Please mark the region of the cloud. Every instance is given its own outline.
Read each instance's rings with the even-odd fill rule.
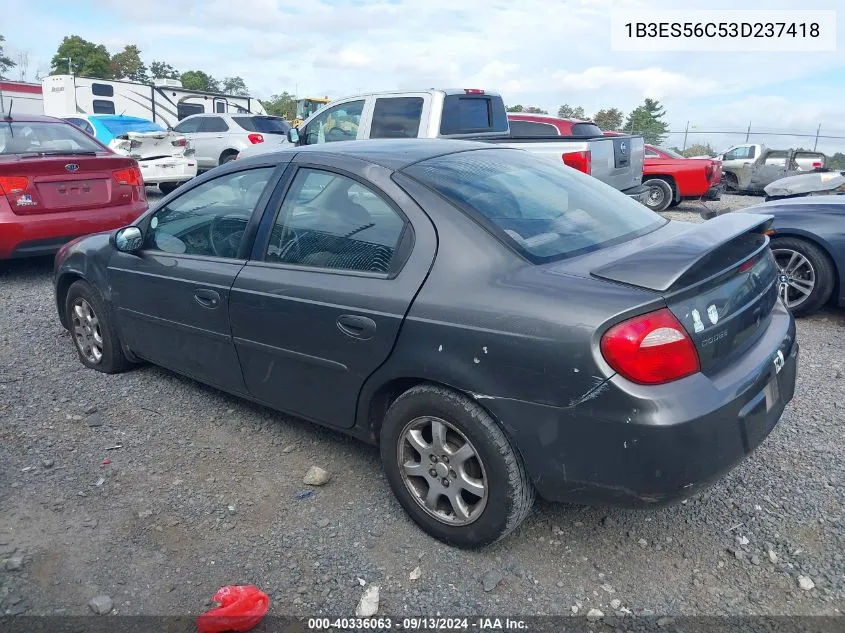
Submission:
[[[549,88],[571,91],[601,91],[606,93],[620,89],[636,92],[643,98],[664,99],[668,97],[683,96],[691,97],[719,92],[728,86],[716,79],[698,78],[656,67],[628,70],[611,66],[597,66],[588,68],[580,72],[559,71],[553,74]]]

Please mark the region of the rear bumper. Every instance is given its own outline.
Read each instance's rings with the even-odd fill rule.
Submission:
[[[139,160],[138,164],[141,170],[142,176],[145,184],[150,185],[166,182],[183,182],[194,178],[197,174],[197,161],[192,158],[174,157],[172,158],[164,158],[152,160]]]
[[[6,206],[0,205],[0,259],[11,259],[54,254],[64,243],[83,235],[120,228],[132,222],[147,209],[146,200],[132,204],[85,211],[64,211],[49,213],[26,215],[16,215]]]
[[[636,385],[616,375],[572,407],[559,408],[517,401],[485,400],[485,405],[500,419],[522,455],[538,493],[549,501],[634,507],[667,504],[700,492],[753,452],[774,428],[795,391],[798,349],[794,320],[779,301],[766,331],[749,353],[727,370],[711,377],[700,373],[664,386],[651,387]],[[783,354],[783,363],[779,370],[773,360]]]
[[[704,199],[714,201],[719,200],[725,192],[725,185],[723,181],[718,184],[713,186],[708,190],[704,196]]]
[[[641,185],[630,189],[622,190],[622,192],[640,203],[645,204],[648,197],[649,192],[648,188]]]

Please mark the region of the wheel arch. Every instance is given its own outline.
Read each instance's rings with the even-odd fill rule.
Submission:
[[[239,149],[230,147],[222,151],[218,159],[218,165],[222,164],[225,158],[231,155],[238,155],[240,151]]]
[[[74,270],[62,272],[56,281],[55,288],[55,297],[57,310],[61,325],[66,329],[70,329],[66,319],[65,306],[68,291],[71,285],[77,281],[82,280],[91,283],[79,272]]]
[[[673,200],[681,201],[680,194],[675,177],[668,174],[649,174],[643,176],[643,183],[653,179],[662,180],[668,183],[673,193]]]

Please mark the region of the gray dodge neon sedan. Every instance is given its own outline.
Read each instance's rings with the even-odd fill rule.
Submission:
[[[56,255],[55,292],[60,321],[71,333],[82,364],[101,372],[121,372],[145,360],[280,411],[335,428],[379,446],[387,478],[401,505],[422,528],[443,541],[465,547],[481,547],[507,535],[528,515],[535,497],[577,503],[652,506],[695,494],[752,452],[773,429],[794,393],[798,348],[794,321],[778,296],[778,272],[766,234],[770,216],[732,213],[701,224],[668,221],[608,186],[563,165],[520,151],[465,140],[370,140],[271,153],[221,166],[183,186],[126,228],[72,241]]]

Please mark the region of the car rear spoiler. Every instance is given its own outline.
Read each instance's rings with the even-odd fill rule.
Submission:
[[[743,213],[721,215],[711,220],[694,225],[688,230],[591,271],[595,277],[663,292],[670,290],[679,280],[712,255],[718,249],[744,234],[755,233],[763,234],[773,222],[773,215]]]

